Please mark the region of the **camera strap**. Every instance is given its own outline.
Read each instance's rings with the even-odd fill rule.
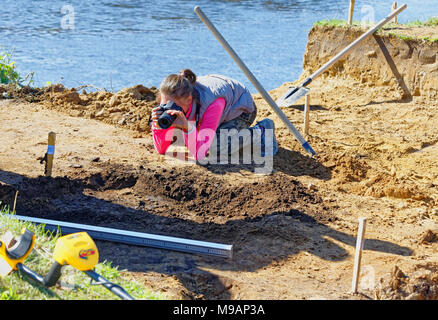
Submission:
[[[195,105],[196,111],[195,109],[196,115],[195,113],[196,128],[199,129],[200,111],[201,106],[200,105],[200,101],[199,97],[200,97],[199,91],[195,88],[194,87],[193,98],[193,103],[195,103]]]
[[[198,130],[199,123],[200,111],[200,107],[198,102],[196,102],[196,127]]]

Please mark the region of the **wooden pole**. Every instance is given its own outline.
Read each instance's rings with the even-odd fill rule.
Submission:
[[[46,164],[45,171],[45,175],[47,176],[51,176],[52,172],[53,162],[55,147],[56,134],[54,132],[50,132],[48,138],[48,146]]]
[[[11,212],[15,213],[16,205],[18,194],[18,189],[15,194],[15,196],[13,206],[13,211]]]
[[[351,25],[353,20],[353,14],[355,2],[355,0],[350,0],[349,14],[348,19],[348,24]]]
[[[394,2],[392,5],[392,11],[395,11],[397,8],[397,2]],[[397,16],[395,16],[393,21],[396,25],[398,23],[397,20]]]
[[[362,217],[360,218],[359,219],[359,226],[356,244],[354,267],[352,283],[352,290],[351,290],[353,294],[357,293],[357,289],[359,281],[360,269],[361,260],[363,247],[364,243],[364,237],[366,222],[366,218]]]
[[[309,122],[310,104],[310,96],[308,95],[305,96],[304,113],[304,124],[303,131],[305,135],[308,135],[309,133]]]

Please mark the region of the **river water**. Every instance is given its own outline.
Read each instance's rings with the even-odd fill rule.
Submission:
[[[34,72],[34,86],[43,86],[48,83],[62,83],[69,88],[89,84],[112,91],[140,83],[146,86],[158,86],[163,78],[170,73],[176,73],[183,68],[190,68],[197,74],[219,73],[233,77],[246,84],[252,92],[256,90],[194,12],[193,8],[198,4],[263,86],[269,91],[288,81],[295,81],[302,71],[302,62],[308,33],[314,22],[323,19],[348,19],[349,0],[297,0],[291,1],[199,0],[161,1],[105,0],[86,1],[82,0],[55,1],[2,0],[0,14],[0,45],[3,50],[13,50],[14,60],[21,75]],[[356,0],[354,20],[367,21],[378,21],[389,14],[393,0]],[[424,21],[438,13],[438,0],[404,0],[408,7],[399,17],[400,22],[419,20]]]

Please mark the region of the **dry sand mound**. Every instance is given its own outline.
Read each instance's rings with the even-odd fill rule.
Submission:
[[[150,132],[150,128],[147,122],[152,108],[157,105],[156,97],[157,89],[153,87],[149,88],[139,85],[123,89],[117,93],[113,93],[106,91],[97,91],[87,93],[84,88],[82,92],[74,88],[69,89],[60,84],[56,84],[48,87],[39,89],[26,87],[18,90],[11,86],[2,87],[2,90],[7,92],[10,98],[20,98],[32,102],[41,104],[50,109],[61,111],[73,116],[95,119],[111,124],[116,125],[140,132]]]
[[[438,97],[438,42],[428,42],[422,39],[410,38],[411,34],[425,36],[419,31],[427,28],[428,34],[436,34],[438,27],[410,28],[401,26],[380,31],[378,35],[371,36],[365,40],[350,53],[325,72],[326,76],[356,80],[363,84],[370,86],[385,86],[389,89],[398,89],[401,99],[412,98],[412,96],[420,97],[424,100],[435,101]],[[360,27],[348,28],[314,26],[309,34],[309,39],[304,57],[304,67],[308,71],[317,69],[342,49],[360,36],[366,30]],[[324,41],[320,40],[323,35]]]
[[[340,191],[381,198],[386,197],[424,201],[432,208],[438,204],[438,130],[436,125],[438,120],[438,44],[420,39],[399,37],[392,33],[423,35],[422,28],[407,28],[401,27],[381,31],[377,36],[368,38],[310,84],[311,111],[310,116],[310,135],[308,139],[313,148],[319,152],[318,161],[331,171],[330,182]],[[303,63],[303,73],[298,81],[286,84],[270,93],[276,98],[280,97],[290,85],[297,85],[364,32],[363,28],[328,27],[316,26],[310,32]],[[283,108],[294,124],[303,124],[301,100],[291,108]],[[291,141],[289,132],[285,134],[281,123],[278,132],[279,140],[286,146],[299,150]],[[261,116],[271,116],[270,110],[261,107]],[[426,28],[429,33],[431,28],[438,32],[438,26]],[[257,95],[256,102],[264,103]]]
[[[412,266],[404,267],[402,271],[398,266],[394,266],[392,271],[380,279],[375,289],[374,294],[377,299],[392,300],[438,300],[438,265],[435,263],[420,263]]]

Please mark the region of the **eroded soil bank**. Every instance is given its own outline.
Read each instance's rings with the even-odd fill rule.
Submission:
[[[156,154],[147,124],[151,107],[156,106],[156,88],[146,88],[140,85],[116,93],[75,90],[56,85],[43,89],[6,90],[11,100],[0,100],[0,115],[3,121],[0,142],[0,201],[11,204],[15,191],[19,189],[18,214],[231,244],[234,248],[234,258],[229,260],[98,241],[101,256],[126,270],[127,275],[138,278],[172,298],[207,299],[437,299],[438,167],[438,138],[436,45],[420,40],[406,40],[383,34],[366,42],[311,84],[310,136],[306,137],[319,156],[310,158],[260,96],[253,95],[259,110],[257,121],[267,116],[275,120],[280,149],[271,175],[256,175],[252,165],[195,165]],[[290,85],[296,85],[363,32],[357,29],[316,27],[310,31],[301,79],[270,92],[274,98],[280,97]],[[350,294],[358,216],[368,218],[359,296]],[[52,178],[43,177],[43,166],[39,161],[46,151],[48,131],[57,132],[55,165]],[[303,124],[303,100],[283,110],[300,132]]]

